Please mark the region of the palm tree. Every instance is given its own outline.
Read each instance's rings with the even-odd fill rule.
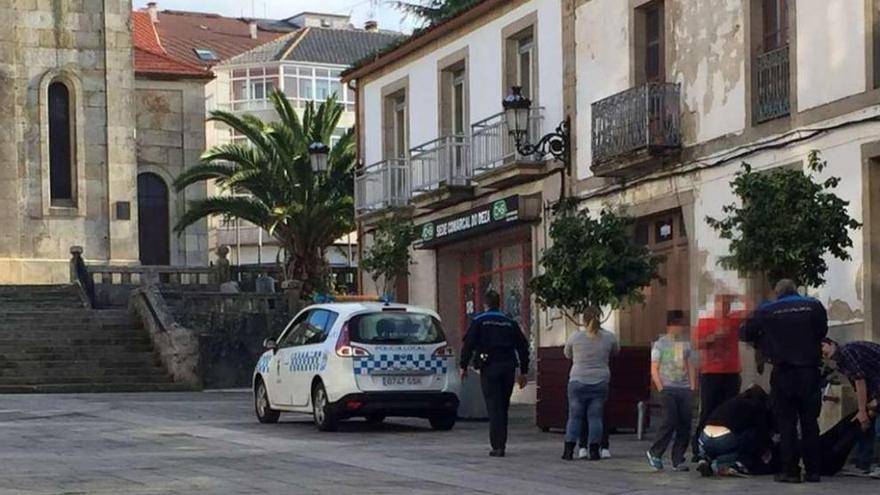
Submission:
[[[353,180],[355,161],[353,130],[349,130],[330,150],[327,172],[317,173],[312,170],[308,150],[311,143],[329,143],[343,112],[343,106],[331,98],[316,106],[309,101],[301,119],[282,92],[276,90],[270,97],[278,118],[275,122],[265,122],[252,115],[237,115],[222,111],[214,111],[208,120],[225,124],[248,140],[213,147],[202,155],[200,164],[185,171],[177,178],[174,184],[178,192],[201,181],[213,180],[226,194],[190,202],[187,210],[174,227],[179,236],[186,227],[204,218],[219,215],[245,220],[268,231],[279,243],[285,255],[284,272],[286,279],[302,281],[305,294],[326,288],[327,274],[325,251],[334,241],[353,229]]]

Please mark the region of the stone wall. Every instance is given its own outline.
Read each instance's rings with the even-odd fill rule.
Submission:
[[[0,283],[55,283],[68,281],[67,249],[72,245],[82,245],[92,259],[120,263],[134,263],[138,260],[136,213],[134,119],[134,85],[129,0],[86,1],[82,0],[7,0],[0,5],[0,82],[4,89],[0,98],[0,224],[4,225],[0,239]],[[49,196],[47,87],[54,80],[62,80],[70,89],[75,123],[73,135],[75,168],[73,181],[76,191],[74,204],[62,207],[52,205]]]
[[[207,187],[205,183],[192,186],[179,193],[174,192],[173,182],[182,171],[199,163],[200,157],[205,148],[205,80],[178,80],[164,81],[138,77],[136,83],[137,173],[153,173],[162,178],[168,186],[170,195],[171,229],[184,212],[187,202],[206,197]],[[173,233],[169,236],[171,243],[171,264],[177,266],[206,266],[208,262],[208,243],[207,220],[203,220],[187,229],[181,237]]]

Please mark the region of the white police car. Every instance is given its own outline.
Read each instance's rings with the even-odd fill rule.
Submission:
[[[373,302],[321,304],[310,306],[294,317],[277,339],[267,339],[264,343],[267,350],[258,361],[253,378],[256,415],[260,423],[276,423],[281,412],[312,413],[318,430],[333,431],[340,420],[360,416],[371,422],[382,422],[387,416],[426,417],[435,430],[451,430],[457,419],[460,384],[453,349],[448,346],[437,313],[411,306]]]

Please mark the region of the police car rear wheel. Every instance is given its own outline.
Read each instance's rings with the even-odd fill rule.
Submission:
[[[257,417],[259,422],[265,424],[277,423],[280,416],[280,412],[271,408],[266,387],[263,381],[261,379],[257,386],[255,397],[255,408]]]
[[[337,421],[331,410],[324,385],[318,382],[314,387],[312,396],[314,422],[319,431],[335,431],[337,427]]]
[[[457,419],[455,415],[445,415],[441,416],[436,416],[429,418],[430,426],[431,424],[432,429],[440,431],[448,431],[453,429],[455,425]]]
[[[383,414],[371,414],[366,416],[366,422],[373,425],[377,425],[383,423],[387,417]]]

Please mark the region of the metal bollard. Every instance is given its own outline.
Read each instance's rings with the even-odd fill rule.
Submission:
[[[647,405],[644,401],[640,401],[637,405],[637,440],[643,440],[645,427],[645,417],[647,409]]]

